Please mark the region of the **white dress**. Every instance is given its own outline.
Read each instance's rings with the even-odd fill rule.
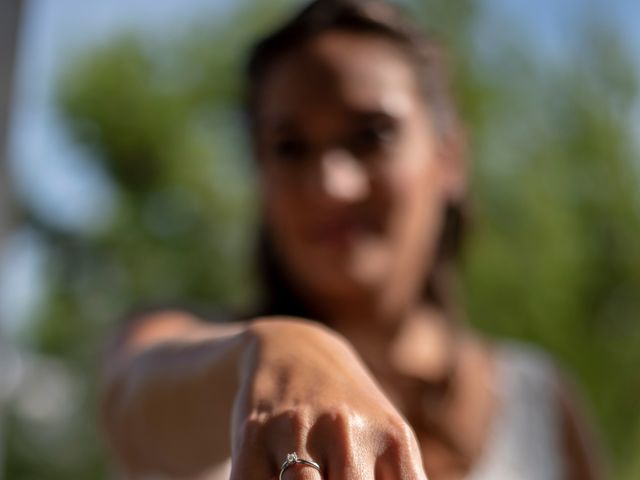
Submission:
[[[484,452],[466,480],[561,480],[566,478],[562,442],[561,418],[554,392],[556,388],[556,376],[555,369],[549,359],[541,352],[529,346],[508,343],[500,346],[498,355],[496,391],[500,403],[499,413],[494,420]]]

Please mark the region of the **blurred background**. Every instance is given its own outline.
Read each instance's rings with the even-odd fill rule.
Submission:
[[[138,0],[99,2],[80,0],[1,0],[0,5],[0,479],[41,480],[108,479],[108,469],[98,431],[96,373],[105,336],[131,307],[161,303],[238,310],[256,298],[251,259],[256,209],[250,154],[238,100],[242,89],[241,70],[247,45],[301,2],[290,0],[251,1],[225,0]],[[461,294],[471,323],[492,336],[523,339],[544,346],[575,378],[605,442],[615,480],[640,479],[640,69],[640,3],[632,0],[407,0],[402,2],[449,46],[455,70],[456,88],[472,143],[474,231],[461,267]]]

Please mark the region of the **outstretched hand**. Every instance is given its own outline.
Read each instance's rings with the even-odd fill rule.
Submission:
[[[283,480],[426,480],[415,435],[407,423],[382,392],[349,344],[339,335],[317,324],[293,319],[267,319],[254,321],[247,331],[250,341],[241,374],[240,386],[235,400],[232,423],[232,467],[231,480],[263,479],[277,479],[287,455],[295,452],[299,458],[320,464],[320,472],[308,465],[298,463],[287,468],[282,475]]]

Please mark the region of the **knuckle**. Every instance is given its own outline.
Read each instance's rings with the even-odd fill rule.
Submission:
[[[236,444],[240,445],[251,444],[258,442],[263,442],[271,437],[294,438],[298,439],[304,437],[305,433],[310,428],[312,415],[304,408],[289,408],[278,412],[264,412],[256,411],[251,413],[239,423],[235,429],[235,435],[237,440]]]
[[[359,424],[364,422],[361,421],[361,417],[351,409],[346,407],[334,407],[321,416],[318,420],[318,425],[324,425],[326,429],[330,429],[334,438],[341,439],[348,439],[352,437]]]
[[[249,417],[241,423],[237,429],[237,443],[240,445],[244,445],[259,442],[261,438],[265,421],[258,417]]]
[[[335,407],[329,414],[333,425],[338,431],[343,432],[349,432],[353,427],[356,422],[357,415],[350,409],[342,406],[340,407]]]
[[[264,427],[269,437],[269,444],[272,440],[280,443],[279,439],[287,439],[287,443],[290,443],[292,447],[299,449],[304,445],[310,429],[312,421],[312,416],[308,409],[293,407],[281,411],[275,414],[269,419]]]
[[[415,441],[415,434],[409,424],[402,419],[395,419],[389,423],[390,427],[387,433],[387,440],[389,446],[402,450],[412,448]]]

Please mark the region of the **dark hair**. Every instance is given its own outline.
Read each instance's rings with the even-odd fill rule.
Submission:
[[[397,8],[380,0],[314,0],[281,27],[257,43],[250,54],[247,69],[246,107],[250,129],[255,135],[259,97],[259,88],[266,76],[276,63],[295,48],[323,33],[337,30],[373,34],[389,39],[404,51],[414,67],[429,111],[433,118],[435,128],[442,137],[458,137],[461,132],[457,110],[449,86],[450,82],[443,50],[435,40],[423,32]],[[424,298],[452,313],[453,305],[450,277],[452,262],[459,256],[467,224],[466,201],[447,205],[444,224],[434,265],[425,283]],[[269,315],[290,315],[313,317],[294,287],[275,252],[267,228],[263,225],[260,231],[258,249],[259,273],[266,301],[261,313]]]

